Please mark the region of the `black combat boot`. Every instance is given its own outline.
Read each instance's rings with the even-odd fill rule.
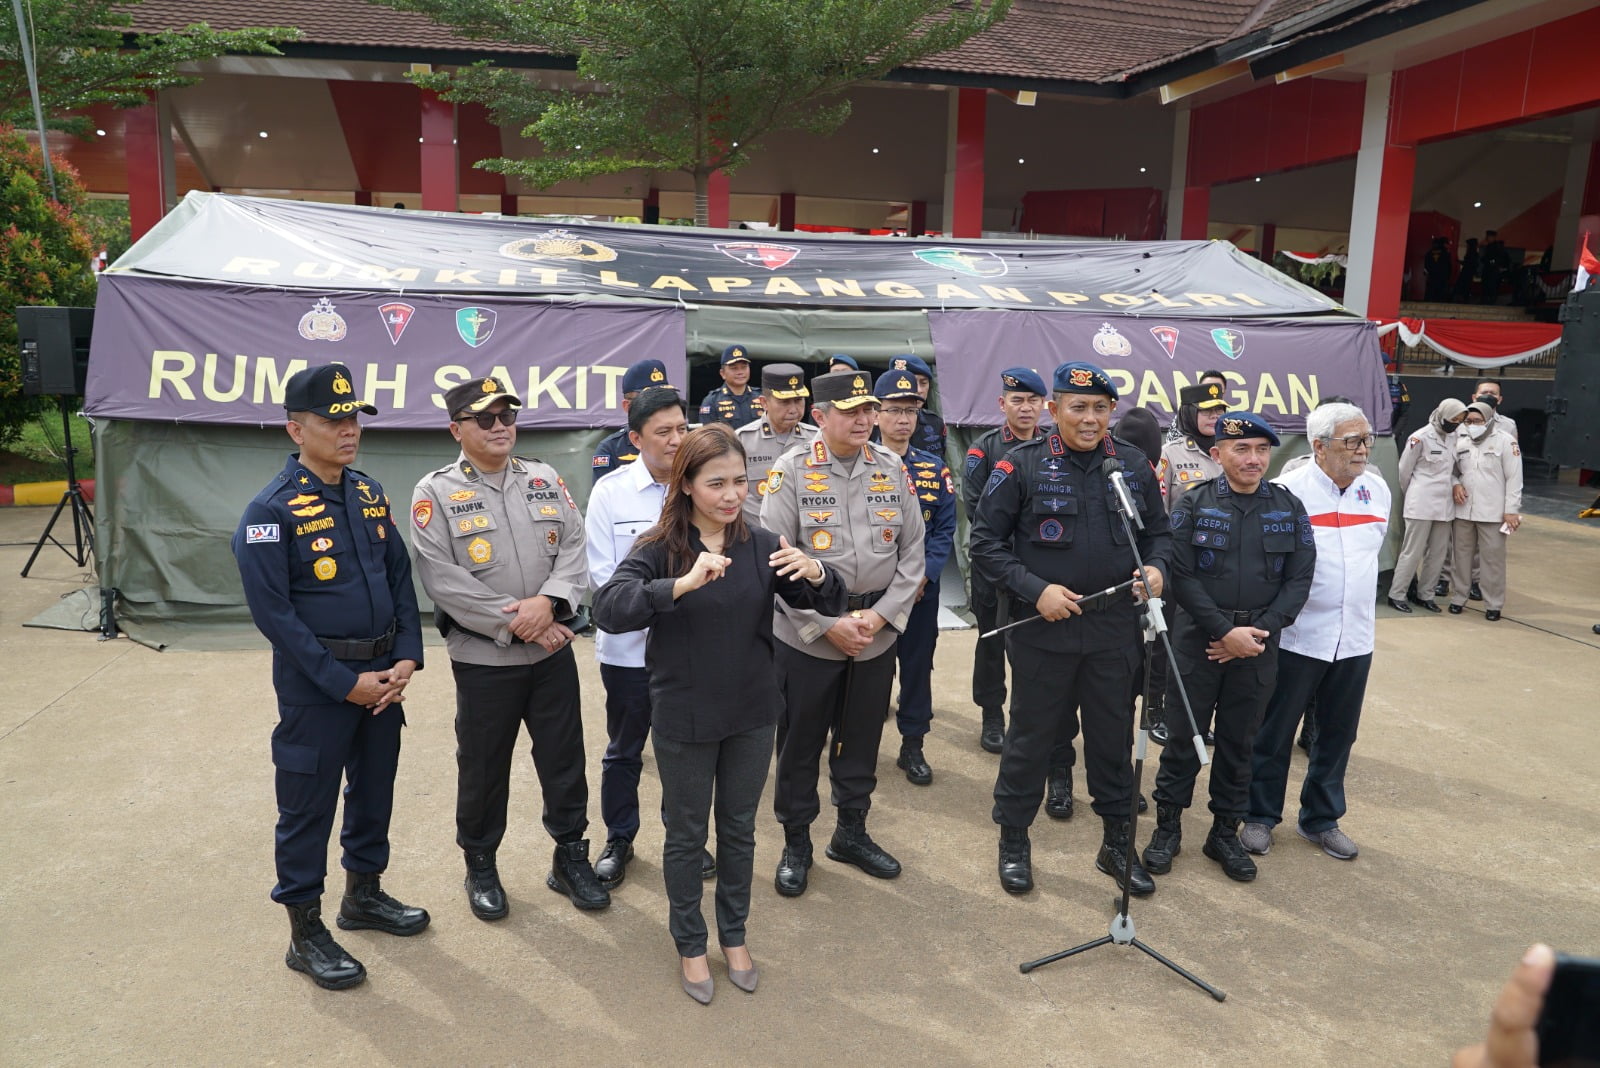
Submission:
[[[552,868],[546,883],[551,889],[565,894],[579,910],[602,910],[610,905],[610,894],[599,882],[588,859],[588,840],[580,840],[566,843],[559,843],[555,846]]]
[[[884,879],[894,879],[901,874],[901,865],[897,860],[874,842],[865,829],[866,810],[857,808],[840,808],[837,812],[836,829],[825,852],[829,859],[854,865],[869,875]]]
[[[1151,874],[1165,874],[1170,871],[1173,860],[1181,851],[1181,818],[1183,810],[1180,806],[1157,803],[1157,823],[1149,843],[1142,853],[1142,861]]]
[[[420,933],[429,926],[430,916],[424,909],[406,906],[381,890],[379,873],[359,873],[346,871],[347,886],[336,921],[338,927],[345,930],[374,929],[402,937]]]
[[[1112,876],[1120,889],[1124,888],[1125,866],[1128,851],[1133,848],[1129,838],[1129,823],[1125,817],[1103,816],[1103,838],[1096,862],[1097,870]],[[1145,896],[1155,892],[1155,884],[1136,856],[1133,861],[1131,883],[1125,888],[1134,896]]]
[[[904,737],[896,766],[904,771],[908,782],[917,785],[928,785],[932,782],[933,773],[923,754],[923,736]]]
[[[1237,835],[1238,821],[1216,816],[1211,830],[1202,848],[1203,855],[1219,863],[1228,878],[1244,882],[1253,881],[1257,874],[1257,866],[1247,853]]]
[[[1026,827],[1001,826],[998,868],[1001,885],[1007,893],[1022,894],[1032,890],[1034,885],[1031,870],[1031,845]]]
[[[307,974],[318,986],[332,990],[344,989],[358,985],[367,977],[365,967],[335,942],[320,918],[320,899],[302,903],[285,905],[291,921],[291,942],[284,961],[290,969]]]
[[[785,827],[785,846],[776,871],[775,887],[780,896],[797,897],[805,892],[808,882],[808,873],[813,861],[813,851],[808,825]]]
[[[1003,751],[1005,729],[1003,711],[999,708],[982,708],[982,726],[980,740],[980,747],[990,753],[998,754]]]
[[[1061,820],[1068,820],[1072,818],[1074,808],[1072,767],[1057,766],[1050,768],[1045,806],[1045,811],[1050,818]]]
[[[496,921],[508,915],[508,903],[497,872],[495,854],[491,852],[466,853],[467,871],[464,884],[471,910],[476,917],[485,921]]]

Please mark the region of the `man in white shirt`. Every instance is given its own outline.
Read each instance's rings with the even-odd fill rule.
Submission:
[[[644,389],[629,406],[629,438],[640,458],[603,476],[592,489],[585,521],[591,590],[601,588],[630,551],[636,538],[659,520],[673,460],[687,428],[686,405],[675,389],[657,387]],[[644,665],[647,630],[613,635],[596,629],[595,651],[606,692],[607,746],[601,774],[601,814],[607,828],[607,845],[594,866],[596,876],[608,891],[623,882],[639,824],[638,786],[651,719],[648,673]]]
[[[1387,532],[1391,499],[1389,488],[1369,461],[1374,436],[1367,416],[1355,405],[1334,402],[1311,411],[1305,429],[1313,449],[1313,461],[1275,480],[1300,498],[1310,518],[1316,549],[1316,565],[1311,593],[1294,624],[1282,631],[1276,685],[1254,743],[1248,813],[1239,837],[1248,852],[1264,856],[1272,846],[1272,828],[1281,821],[1295,727],[1311,698],[1316,700],[1318,731],[1310,746],[1310,760],[1301,793],[1297,832],[1336,859],[1353,860],[1359,849],[1337,825],[1346,812],[1344,776],[1359,722],[1375,641],[1375,613],[1380,551]]]

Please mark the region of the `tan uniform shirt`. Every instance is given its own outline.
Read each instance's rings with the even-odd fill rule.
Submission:
[[[1520,514],[1523,483],[1520,449],[1516,441],[1495,427],[1480,440],[1474,441],[1463,431],[1458,432],[1455,444],[1456,483],[1464,487],[1468,496],[1467,502],[1455,506],[1454,517],[1479,522],[1502,523],[1504,514]]]
[[[588,575],[583,518],[556,470],[541,461],[512,457],[502,472],[482,473],[464,457],[420,479],[412,499],[414,567],[437,611],[446,612],[456,623],[446,641],[453,661],[492,666],[536,664],[551,654],[539,644],[515,642],[508,627],[512,615],[501,610],[521,599],[543,594],[554,601],[557,619],[574,612],[586,592]]]
[[[856,659],[871,660],[893,648],[897,632],[904,630],[925,570],[924,521],[908,472],[899,457],[882,445],[870,443],[849,462],[833,457],[820,436],[808,446],[794,448],[782,456],[767,474],[760,524],[838,572],[850,594],[884,593],[872,607],[889,623]],[[842,660],[847,658],[823,636],[839,617],[791,607],[780,602],[775,609],[774,634],[780,641],[819,659]]]
[[[1403,516],[1409,520],[1447,521],[1454,519],[1455,509],[1452,494],[1454,479],[1454,434],[1444,437],[1430,424],[1410,434],[1399,458],[1399,482],[1404,493]]]
[[[808,446],[819,432],[815,426],[802,422],[783,435],[775,435],[764,416],[741,426],[735,432],[745,451],[747,462],[748,494],[743,507],[744,516],[747,522],[759,522],[762,500],[767,493],[765,477],[783,454],[795,446]]]
[[[1157,475],[1162,484],[1166,507],[1169,515],[1183,494],[1191,487],[1212,479],[1223,473],[1221,465],[1186,436],[1180,440],[1164,444],[1157,467]]]

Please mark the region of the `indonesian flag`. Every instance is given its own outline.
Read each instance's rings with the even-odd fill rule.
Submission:
[[[1579,264],[1575,275],[1572,292],[1582,291],[1588,284],[1591,276],[1600,275],[1600,261],[1590,250],[1587,243],[1588,233],[1583,234]]]

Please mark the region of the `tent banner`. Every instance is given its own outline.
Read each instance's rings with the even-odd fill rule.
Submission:
[[[85,409],[89,415],[111,418],[244,425],[282,423],[284,383],[301,368],[339,361],[351,369],[356,400],[370,401],[381,413],[364,424],[380,429],[439,428],[447,422],[442,395],[461,382],[495,375],[523,400],[523,422],[553,429],[622,425],[621,377],[638,359],[659,358],[667,368],[667,382],[687,387],[684,312],[676,306],[369,292],[336,292],[204,284],[109,274],[101,277],[87,379]]]
[[[998,425],[1002,420],[998,402],[1001,371],[1023,365],[1039,371],[1048,385],[1056,365],[1080,359],[1105,368],[1120,392],[1119,408],[1148,407],[1162,423],[1170,422],[1178,406],[1178,390],[1197,381],[1205,369],[1221,369],[1228,380],[1230,409],[1253,411],[1282,433],[1304,433],[1306,414],[1328,395],[1345,396],[1364,410],[1378,433],[1388,433],[1391,425],[1390,395],[1374,323],[1364,320],[1249,320],[1218,326],[1193,320],[1132,317],[1104,320],[1005,312],[961,311],[929,314],[936,361],[941,413],[950,424]]]
[[[1204,318],[1346,314],[1337,303],[1220,241],[1115,242],[968,241],[822,235],[774,231],[715,231],[668,226],[579,224],[311,203],[195,192],[109,270],[151,276],[341,291],[372,289],[403,293],[598,294],[655,301],[853,308],[1012,308],[1098,314],[1134,309]]]

